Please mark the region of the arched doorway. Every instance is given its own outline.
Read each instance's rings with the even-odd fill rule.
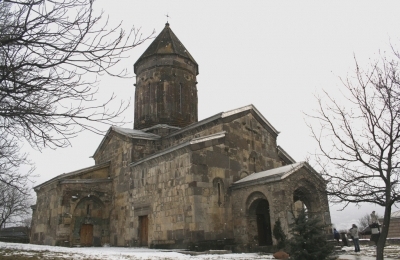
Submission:
[[[259,246],[265,246],[273,244],[272,238],[272,234],[270,214],[270,210],[268,200],[262,198],[258,198],[252,202],[249,208],[249,235],[254,239],[250,239],[258,243]]]
[[[318,189],[314,187],[315,186],[310,183],[304,182],[300,182],[297,188],[294,190],[293,195],[293,210],[296,216],[296,211],[298,212],[302,210],[303,210],[309,215],[321,214],[321,203],[319,199],[319,194]]]
[[[297,217],[300,213],[300,212],[304,210],[306,214],[308,214],[310,205],[311,203],[310,199],[310,195],[305,188],[301,187],[297,189],[296,189],[293,194],[293,209],[294,217]]]
[[[72,246],[100,246],[104,243],[108,242],[106,238],[108,226],[108,220],[104,213],[106,209],[104,203],[96,196],[91,195],[86,197],[86,196],[78,202],[73,212],[72,219],[71,232]]]
[[[272,236],[270,220],[269,208],[269,204],[267,200],[260,200],[256,208],[257,226],[258,234],[259,246],[272,245]]]

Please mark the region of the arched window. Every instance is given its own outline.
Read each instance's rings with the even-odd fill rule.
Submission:
[[[141,181],[143,187],[145,184],[145,169],[142,169],[141,174]]]
[[[221,203],[221,185],[219,181],[217,184],[217,186],[218,192],[217,190],[218,196],[218,205],[222,204]]]

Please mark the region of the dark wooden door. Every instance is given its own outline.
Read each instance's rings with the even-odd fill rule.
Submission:
[[[145,216],[140,216],[139,219],[139,238],[140,246],[147,246],[148,244],[148,217],[147,215]]]
[[[87,224],[83,224],[81,227],[80,233],[80,237],[81,245],[84,246],[92,246],[93,244],[93,225]]]
[[[258,203],[256,210],[257,225],[259,245],[261,246],[272,245],[272,232],[270,222],[269,209],[269,205],[268,201],[264,200],[263,200]]]

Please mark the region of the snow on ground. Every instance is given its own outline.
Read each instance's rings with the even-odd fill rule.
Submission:
[[[377,256],[376,255],[376,247],[374,246],[360,246],[360,252],[355,254],[354,250],[354,246],[350,246],[352,247],[342,247],[342,254],[358,256],[373,257]],[[384,251],[384,255],[385,259],[400,259],[400,246],[396,245],[389,245],[385,247]],[[362,259],[364,258],[359,258]]]
[[[14,254],[32,255],[34,252],[41,253],[43,257],[60,257],[80,260],[81,259],[118,260],[122,260],[169,259],[179,260],[184,259],[202,260],[227,259],[243,260],[252,259],[274,259],[271,254],[244,253],[240,254],[205,254],[193,256],[181,253],[177,250],[160,250],[144,248],[133,248],[111,247],[83,247],[81,248],[77,247],[73,248],[25,244],[10,243],[0,242],[0,250],[11,249]]]
[[[185,254],[180,250],[162,250],[143,248],[104,247],[76,247],[72,248],[27,244],[10,243],[0,242],[0,252],[6,250],[8,254],[31,256],[39,253],[44,259],[48,257],[58,257],[66,259],[82,260],[86,259],[97,260],[159,260],[164,259],[183,260],[187,259],[196,260],[214,260],[219,259],[226,260],[231,259],[236,260],[259,259],[274,259],[272,254],[244,253],[230,254],[211,254],[191,255]],[[374,259],[376,246],[361,246],[361,252],[357,253],[354,252],[354,247],[343,247],[337,259]],[[385,246],[385,259],[400,259],[400,246]]]

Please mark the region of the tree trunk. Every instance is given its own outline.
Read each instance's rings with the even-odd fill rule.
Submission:
[[[383,222],[382,226],[381,231],[377,245],[376,258],[376,260],[384,260],[384,254],[383,256],[384,250],[384,248],[386,240],[388,233],[390,221],[391,213],[391,206],[390,202],[386,204],[385,209]]]

